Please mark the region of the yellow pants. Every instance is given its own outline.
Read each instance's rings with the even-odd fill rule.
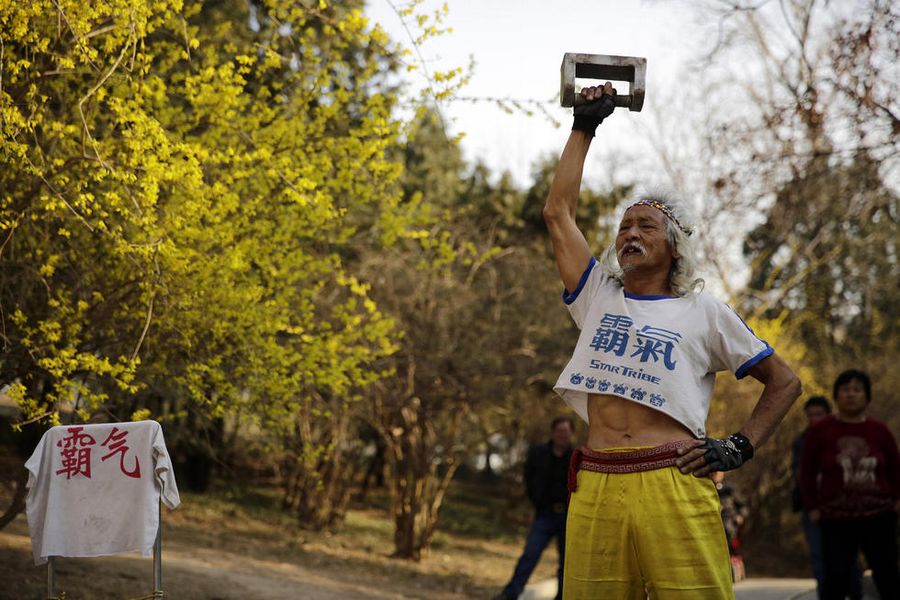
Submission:
[[[709,479],[685,475],[673,467],[635,473],[611,474],[582,470],[578,472],[577,489],[571,498],[567,519],[563,600],[643,600],[647,598],[663,600],[733,600],[730,560],[715,484]],[[602,449],[607,452],[627,449]]]

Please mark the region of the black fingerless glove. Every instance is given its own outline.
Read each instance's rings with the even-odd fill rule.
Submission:
[[[574,108],[574,121],[572,129],[585,132],[594,137],[597,126],[614,111],[615,107],[614,96],[607,94],[603,94],[600,99],[595,100],[579,105]]]
[[[705,438],[705,443],[699,447],[706,450],[704,457],[706,463],[712,471],[726,471],[738,468],[753,457],[754,450],[750,441],[742,433],[735,433],[724,439]]]

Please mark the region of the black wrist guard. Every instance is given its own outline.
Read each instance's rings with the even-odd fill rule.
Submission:
[[[603,94],[600,99],[585,103],[575,107],[573,111],[574,115],[574,120],[572,130],[576,130],[585,132],[594,137],[597,126],[615,110],[614,96],[607,94]]]
[[[714,471],[725,471],[738,468],[753,457],[754,449],[748,438],[740,433],[735,433],[724,439],[706,438],[704,443],[700,448],[706,449],[704,456],[707,465]]]

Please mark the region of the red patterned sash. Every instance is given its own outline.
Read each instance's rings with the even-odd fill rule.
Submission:
[[[585,447],[574,450],[571,458],[568,474],[568,489],[571,494],[577,489],[577,471],[582,470],[604,473],[613,473],[617,474],[641,472],[674,466],[678,456],[677,449],[691,445],[691,440],[680,440],[651,448],[641,448],[630,451],[618,452],[595,451]]]

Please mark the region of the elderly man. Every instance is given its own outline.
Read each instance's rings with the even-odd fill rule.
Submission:
[[[565,292],[562,297],[581,332],[572,357],[554,388],[589,425],[587,445],[573,454],[569,482],[572,493],[567,522],[563,598],[568,599],[733,599],[729,557],[715,486],[707,474],[739,468],[768,439],[802,389],[792,370],[728,306],[698,291],[703,282],[696,277],[692,226],[681,204],[665,196],[640,196],[625,210],[615,240],[597,262],[575,220],[583,166],[597,126],[612,113],[615,90],[610,83],[581,91],[587,103],[576,108],[573,128],[559,162],[544,210]],[[759,380],[765,387],[750,417],[738,431],[723,439],[709,437],[704,429],[717,371],[726,370]]]

